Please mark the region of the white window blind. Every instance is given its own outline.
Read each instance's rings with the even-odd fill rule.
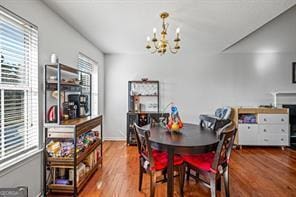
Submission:
[[[2,7],[0,7],[0,53],[1,57],[0,78],[0,157],[0,167],[11,160],[15,159],[16,156],[23,154],[38,148],[39,139],[38,132],[38,47],[38,31],[36,27],[25,20],[21,18]]]
[[[98,113],[98,63],[93,60],[85,55],[81,53],[79,53],[78,58],[78,69],[91,74],[92,84],[91,83],[92,87],[91,91],[92,99],[91,108],[92,115],[97,115]],[[90,80],[88,79],[81,79],[84,80]]]

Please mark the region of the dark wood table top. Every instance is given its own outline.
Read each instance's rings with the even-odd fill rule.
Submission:
[[[168,148],[174,148],[176,153],[203,153],[209,151],[214,150],[219,140],[215,132],[205,128],[202,128],[198,125],[193,124],[185,123],[183,128],[182,128],[180,133],[170,132],[165,128],[159,126],[150,128],[150,141],[152,142],[152,146],[157,149],[164,150]]]

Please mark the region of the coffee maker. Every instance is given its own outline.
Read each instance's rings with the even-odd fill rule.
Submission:
[[[86,95],[80,94],[82,95],[78,94],[71,94],[69,95],[68,96],[68,101],[70,102],[74,102],[77,107],[76,112],[77,117],[83,117],[87,116],[89,112],[88,105],[88,96]]]

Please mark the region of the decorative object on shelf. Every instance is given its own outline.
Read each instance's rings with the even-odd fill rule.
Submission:
[[[53,81],[57,82],[57,76],[55,75],[51,76],[49,76],[49,80],[47,81]]]
[[[160,39],[157,38],[156,33],[157,32],[156,28],[153,28],[153,35],[152,39],[151,41],[149,36],[147,38],[147,42],[146,49],[151,50],[149,49],[153,48],[151,52],[151,53],[155,53],[157,52],[162,55],[166,53],[169,50],[171,53],[176,54],[180,48],[180,40],[181,42],[180,35],[180,28],[177,28],[176,31],[176,37],[174,40],[174,44],[175,42],[173,49],[170,43],[167,39],[166,37],[169,24],[164,21],[169,17],[169,13],[165,12],[162,12],[160,15],[161,20],[162,18],[162,30],[160,34]],[[152,45],[151,47],[151,42],[152,40]]]
[[[53,123],[57,123],[58,121],[58,116],[59,118],[60,117],[61,120],[62,118],[62,113],[60,110],[60,116],[59,116],[58,115],[58,110],[59,112],[57,105],[54,105],[49,108],[47,118],[48,118],[48,122]]]
[[[51,64],[56,64],[60,61],[59,60],[57,55],[53,53],[54,54],[51,54],[50,60]]]
[[[80,80],[76,78],[71,78],[69,79],[62,79],[62,83],[72,84],[75,85],[79,85],[80,84]]]
[[[141,105],[139,100],[139,96],[135,96],[134,99],[134,111],[136,112],[140,112],[141,110]]]
[[[58,99],[59,94],[58,95],[58,91],[52,91],[52,92],[51,96],[56,99]],[[60,95],[62,100],[64,100],[64,92],[59,93],[62,94]]]

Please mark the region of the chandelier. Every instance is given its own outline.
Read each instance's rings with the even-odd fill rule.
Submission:
[[[166,40],[167,32],[167,31],[169,24],[165,22],[166,18],[168,18],[169,14],[170,13],[164,12],[160,14],[160,18],[162,19],[162,30],[160,34],[160,39],[157,38],[156,33],[157,32],[156,28],[153,28],[153,34],[152,41],[149,36],[147,38],[147,42],[146,49],[147,49],[152,52],[150,53],[154,53],[158,52],[161,55],[165,54],[168,50],[172,53],[175,54],[177,53],[180,48],[180,28],[177,28],[176,31],[176,38],[172,41],[174,41],[174,45],[173,48],[167,39]]]

